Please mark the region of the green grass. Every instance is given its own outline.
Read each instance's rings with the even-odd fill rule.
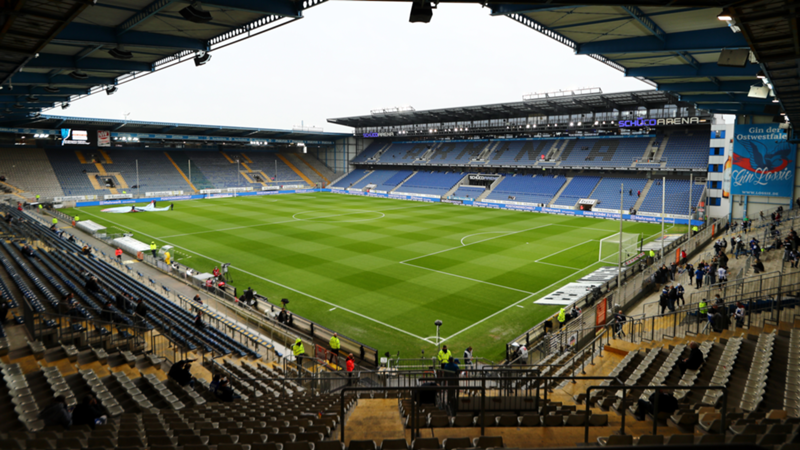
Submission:
[[[115,231],[131,231],[139,241],[176,245],[180,262],[207,273],[221,262],[231,262],[232,283],[241,289],[250,286],[277,305],[282,297],[290,299],[290,310],[378,349],[380,353],[400,351],[403,357],[419,357],[420,351],[433,352],[434,320],[444,321],[441,331],[446,343],[458,352],[472,344],[476,355],[496,360],[502,359],[505,343],[554,313],[557,307],[534,305],[533,301],[605,264],[598,262],[599,240],[619,231],[619,222],[604,220],[319,193],[263,197],[259,196],[178,202],[173,211],[159,213],[103,214],[100,206],[64,211],[103,224]],[[624,231],[651,236],[660,232],[660,225],[625,222]]]

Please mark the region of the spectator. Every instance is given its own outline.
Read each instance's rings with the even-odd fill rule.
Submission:
[[[195,317],[193,322],[195,327],[201,329],[205,328],[205,325],[202,319],[202,311],[198,310],[197,314]]]
[[[244,291],[243,296],[249,305],[250,301],[254,299],[254,292],[251,287],[249,287]]]
[[[745,309],[743,304],[739,302],[736,303],[736,308],[734,312],[733,316],[735,320],[735,326],[738,328],[742,328],[744,325],[744,319]]]
[[[218,278],[221,274],[221,273],[218,267],[215,267],[212,272],[213,276],[216,278]]]
[[[466,361],[463,363],[467,366],[471,366],[473,363],[473,349],[470,345],[464,352],[464,360]]]
[[[53,426],[60,425],[66,429],[68,429],[72,424],[72,416],[70,411],[67,406],[65,397],[61,395],[54,398],[54,402],[39,413],[37,417],[44,421],[44,426]]]
[[[84,245],[84,246],[81,251],[83,255],[90,256],[92,252],[88,245]]]
[[[615,333],[616,337],[620,336],[625,337],[625,334],[623,328],[628,318],[623,314],[622,309],[618,309],[616,314],[614,315],[615,329]]]
[[[279,323],[288,325],[288,314],[285,307],[283,308],[282,308],[278,315],[277,319]]]
[[[667,309],[669,301],[669,286],[665,285],[660,295],[659,300],[659,306],[661,307],[660,314],[664,315],[666,309]]]
[[[87,425],[94,429],[96,425],[102,425],[107,423],[108,414],[104,407],[98,403],[97,399],[92,394],[88,394],[83,399],[82,403],[76,406],[72,414],[73,425]]]
[[[232,388],[231,388],[227,379],[221,379],[216,390],[216,395],[219,400],[225,402],[232,402],[236,399],[242,398],[237,394],[236,394]]]
[[[678,297],[677,290],[674,286],[670,286],[670,288],[668,294],[668,307],[671,312],[675,312],[675,305],[677,301]]]
[[[696,281],[696,289],[700,289],[702,286],[703,278],[705,274],[704,270],[702,268],[698,268],[695,273]]]
[[[134,311],[136,315],[141,316],[142,319],[146,318],[148,311],[148,310],[147,306],[142,298],[137,301],[137,305]]]
[[[751,265],[754,269],[754,273],[756,274],[765,272],[765,268],[762,262],[759,258],[756,258],[755,264]]]
[[[199,295],[200,294],[196,294],[193,299],[196,302],[202,305],[203,303]]]
[[[677,297],[676,306],[679,302],[682,306],[686,306],[685,305],[684,293],[685,291],[683,287],[680,283],[677,283],[676,287],[676,291]]]
[[[8,312],[10,309],[10,304],[7,300],[3,299],[0,303],[0,324],[5,324],[7,321]]]
[[[212,393],[216,393],[216,391],[220,383],[221,379],[220,375],[219,374],[215,374],[212,379],[212,382],[209,383],[209,389]]]
[[[353,372],[355,367],[354,359],[354,355],[351,353],[347,356],[346,363],[346,370],[348,374],[348,386],[352,385]]]
[[[672,415],[679,407],[678,401],[674,396],[663,389],[660,389],[649,397],[649,402],[639,398],[637,404],[637,408],[634,414],[636,419],[640,421],[644,420],[646,414],[652,414],[657,417],[655,411],[656,395],[658,400],[658,413],[665,413],[668,415]]]
[[[117,259],[118,262],[121,262],[121,260],[123,252],[121,248],[117,248],[115,251],[115,255]]]
[[[704,362],[704,356],[697,343],[693,341],[689,343],[690,352],[689,356],[685,359],[678,361],[678,365],[682,376],[686,370],[698,370]]]
[[[727,327],[726,318],[722,313],[722,306],[718,304],[714,304],[708,314],[709,322],[714,332],[720,333]]]
[[[96,277],[92,277],[86,282],[85,287],[89,292],[93,293],[97,293],[100,291],[100,287]]]
[[[189,359],[187,360],[182,360],[175,363],[170,369],[168,373],[168,377],[173,379],[181,386],[187,386],[193,387],[196,379],[192,376],[190,371],[192,362],[197,360]]]
[[[34,250],[28,245],[23,245],[21,249],[22,254],[26,256],[27,257],[32,258],[35,254]]]

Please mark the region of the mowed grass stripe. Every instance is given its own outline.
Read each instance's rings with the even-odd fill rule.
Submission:
[[[534,262],[538,259],[563,266],[584,267],[597,262],[597,248],[592,252],[579,246],[549,258],[551,254],[592,238],[599,239],[618,231],[619,222],[497,210],[316,193],[313,198],[304,194],[217,199],[176,203],[176,209],[167,213],[106,215],[97,213],[102,207],[81,209],[79,214],[92,213],[91,219],[119,229],[134,230],[152,236],[173,236],[163,239],[192,255],[186,262],[200,271],[209,271],[220,262],[233,262],[233,283],[243,289],[249,285],[278,305],[282,297],[290,298],[290,310],[384,351],[400,351],[402,355],[417,356],[422,348],[430,352],[432,345],[338,308],[330,312],[333,304],[425,338],[435,334],[434,319],[444,320],[443,336],[454,334],[524,298],[526,294],[485,283],[495,284],[535,292],[568,277],[563,283],[589,272],[600,265],[578,271]],[[551,314],[554,308],[531,304],[544,293],[458,335],[449,345],[474,345],[484,357],[497,358],[502,354],[505,342]],[[432,253],[460,246],[464,236],[489,232],[516,232],[536,227],[541,228],[497,239],[428,257]],[[327,216],[355,213],[349,217],[368,218],[378,215],[364,211],[380,211],[385,217],[355,223]],[[414,257],[414,264],[475,279],[469,280],[399,263]],[[640,228],[653,235],[659,226],[625,223],[626,231]],[[320,302],[267,281],[271,280],[329,302]],[[303,212],[319,220],[292,220],[292,215]],[[488,234],[471,238],[466,243],[494,236]],[[143,242],[151,238],[134,233]],[[218,231],[239,226],[250,227]]]

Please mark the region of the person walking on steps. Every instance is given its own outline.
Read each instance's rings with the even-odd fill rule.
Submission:
[[[559,329],[563,328],[566,322],[566,315],[565,310],[562,306],[559,311],[557,318],[557,319],[559,323]]]
[[[292,350],[298,367],[302,367],[303,358],[305,358],[305,353],[303,344],[301,339],[297,337],[295,344],[292,345]]]

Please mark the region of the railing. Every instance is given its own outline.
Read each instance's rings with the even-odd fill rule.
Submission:
[[[570,320],[560,332],[560,337],[556,339],[549,337],[554,332],[546,333],[544,325],[548,319],[555,328],[559,326],[557,320],[552,316],[506,344],[506,359],[510,360],[512,344],[517,343],[526,346],[529,350],[529,363],[533,363],[549,354],[563,350],[571,340],[579,349],[590,342],[596,337],[596,332],[607,324],[617,309],[624,309],[651,291],[653,284],[652,276],[661,265],[668,266],[677,259],[676,252],[683,250],[689,255],[694,255],[713,238],[721,233],[727,223],[727,219],[720,219],[715,222],[697,231],[691,238],[683,237],[665,246],[663,255],[659,255],[648,265],[644,262],[625,268],[622,274],[622,284],[619,288],[617,278],[607,282],[594,292],[577,301],[574,305],[582,310],[578,318]]]
[[[625,435],[625,423],[627,406],[625,401],[626,391],[652,389],[656,390],[656,393],[653,406],[653,435],[656,435],[659,421],[659,404],[657,390],[662,389],[701,390],[722,390],[721,427],[722,430],[727,430],[726,421],[728,394],[728,389],[724,386],[678,386],[672,387],[660,385],[627,385],[621,382],[620,385],[598,386],[589,386],[586,390],[586,411],[585,409],[586,424],[584,436],[584,444],[588,444],[589,440],[589,417],[591,413],[589,399],[592,390],[604,390],[617,389],[622,391],[621,424],[619,435]]]

